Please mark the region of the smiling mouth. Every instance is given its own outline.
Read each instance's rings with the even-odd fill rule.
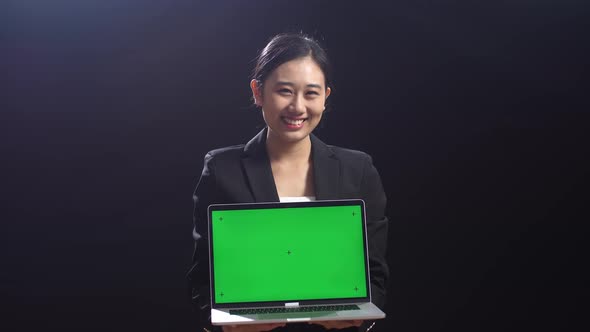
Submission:
[[[287,124],[293,126],[301,126],[303,122],[307,120],[308,119],[293,119],[285,117],[282,117],[282,120]]]

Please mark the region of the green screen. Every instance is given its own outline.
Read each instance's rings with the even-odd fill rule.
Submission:
[[[262,209],[211,211],[212,222],[214,281],[215,303],[255,302],[367,297],[365,259],[361,210],[360,206],[330,206],[328,207],[297,207]]]

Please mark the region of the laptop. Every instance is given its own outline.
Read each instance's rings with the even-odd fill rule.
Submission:
[[[371,302],[370,283],[364,201],[357,199],[342,200],[277,203],[216,204],[208,207],[211,302],[211,320],[213,325],[230,325],[287,322],[307,322],[333,320],[372,320],[384,318],[386,314]]]

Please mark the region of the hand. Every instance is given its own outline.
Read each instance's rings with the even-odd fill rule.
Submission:
[[[350,327],[359,327],[363,322],[363,320],[332,320],[328,321],[322,321],[310,322],[310,324],[317,324],[322,326],[326,329],[342,329]]]
[[[234,325],[227,325],[222,327],[224,332],[256,332],[269,331],[275,328],[285,326],[287,323],[275,323],[273,324],[256,324]]]

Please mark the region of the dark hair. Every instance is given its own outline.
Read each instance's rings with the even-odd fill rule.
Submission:
[[[317,41],[302,33],[285,33],[274,36],[260,53],[256,59],[256,65],[253,71],[252,78],[257,81],[261,88],[266,79],[277,67],[286,62],[303,57],[310,56],[317,64],[323,72],[325,80],[325,88],[331,86],[331,66],[326,52]]]

